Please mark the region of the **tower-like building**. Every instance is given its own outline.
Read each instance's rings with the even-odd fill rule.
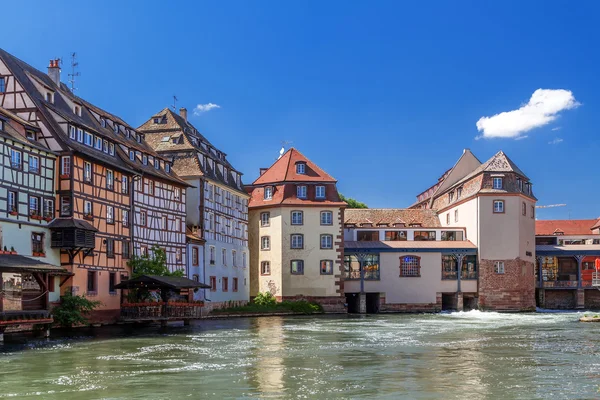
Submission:
[[[279,300],[306,299],[320,303],[327,312],[345,312],[342,275],[343,253],[343,214],[346,203],[340,199],[336,186],[336,180],[292,147],[269,168],[261,169],[260,175],[247,189],[250,194],[249,241],[252,251],[250,260],[251,276],[250,296],[255,296],[260,292],[270,292]]]

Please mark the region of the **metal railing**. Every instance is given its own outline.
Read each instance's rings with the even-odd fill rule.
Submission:
[[[600,272],[594,272],[592,275],[592,286],[595,287],[600,287]]]

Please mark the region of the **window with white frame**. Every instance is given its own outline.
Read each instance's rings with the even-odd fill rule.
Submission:
[[[303,223],[303,212],[301,211],[292,211],[291,214],[291,224],[294,225],[302,225]]]
[[[141,212],[140,210],[140,225],[144,227],[148,226],[147,225],[147,212],[142,210]]]
[[[332,249],[333,247],[333,236],[328,234],[322,234],[320,237],[320,248],[323,249]]]
[[[296,173],[299,174],[305,174],[306,172],[306,164],[302,162],[298,162],[296,165]]]
[[[215,265],[216,261],[216,250],[215,246],[209,246],[209,261],[210,265]]]
[[[114,156],[115,152],[115,147],[114,143],[110,142],[112,143],[109,143],[109,154]]]
[[[291,249],[302,249],[303,247],[303,235],[301,234],[292,234],[291,237]]]
[[[110,224],[114,223],[114,207],[112,206],[107,206],[106,217],[106,222]]]
[[[236,250],[231,250],[232,256],[232,265],[233,267],[237,267],[237,254]]]
[[[77,128],[77,138],[76,140],[81,143],[83,142],[84,132],[81,128]]]
[[[84,144],[91,147],[93,146],[93,137],[91,133],[87,132],[85,132],[84,137]]]
[[[131,150],[129,152],[129,157],[131,161],[135,161],[135,151]]]
[[[524,202],[522,202],[522,215],[525,216],[526,216],[527,210],[526,212],[527,208],[527,204]]]
[[[261,275],[270,275],[271,273],[270,266],[270,262],[268,261],[262,261],[261,264]]]
[[[497,274],[504,274],[505,272],[505,266],[503,261],[495,261],[494,264],[494,272]]]
[[[179,201],[181,198],[181,189],[179,188],[174,188],[174,197],[176,201]]]
[[[39,173],[40,172],[39,159],[37,156],[30,155],[28,161],[28,168],[29,172],[35,173]]]
[[[22,167],[22,154],[21,152],[14,149],[11,149],[11,167],[15,169],[21,169]]]
[[[494,200],[493,203],[493,212],[496,213],[504,213],[505,208],[504,207],[504,201],[502,200]]]
[[[459,211],[457,208],[454,212],[454,221],[457,222],[458,222],[459,216]]]
[[[321,260],[320,263],[320,274],[323,275],[332,275],[333,273],[333,261],[331,260]]]
[[[43,217],[49,219],[53,219],[54,217],[54,200],[50,199],[44,199]]]
[[[462,187],[459,187],[459,189],[458,187],[456,191],[457,195],[457,200],[461,198],[462,194]]]
[[[333,213],[330,211],[322,211],[320,214],[320,221],[321,225],[332,225],[333,223]]]
[[[143,165],[147,165],[148,163],[148,159],[147,155],[143,154],[145,155],[142,155],[142,161]]]
[[[97,136],[94,139],[94,148],[101,151],[102,149],[102,138]]]
[[[122,223],[123,227],[128,227],[129,225],[129,211],[127,210],[122,210]]]
[[[166,216],[162,216],[161,219],[161,229],[166,230],[168,229],[168,224],[167,226],[168,221]]]
[[[270,225],[270,213],[268,212],[262,212],[260,215],[261,226],[264,227],[265,227]]]
[[[227,265],[227,249],[223,248],[222,251],[222,265],[225,266]]]
[[[128,178],[126,175],[122,175],[121,180],[121,191],[123,194],[127,194],[129,191],[129,183]]]
[[[93,216],[93,209],[92,202],[87,200],[84,200],[84,217],[87,218],[92,218]]]
[[[304,185],[301,185],[297,186],[297,197],[301,199],[305,199],[307,196],[307,187]]]
[[[268,186],[264,188],[264,199],[267,200],[271,200],[272,198],[273,192],[273,188],[269,186]]]
[[[75,140],[76,138],[76,127],[74,126],[69,126],[69,138]]]
[[[270,237],[268,236],[262,236],[261,239],[261,250],[269,250],[270,248]]]
[[[106,188],[110,190],[113,190],[114,186],[114,172],[111,170],[106,170]]]
[[[303,275],[304,273],[304,261],[302,260],[291,260],[291,274],[294,275]]]
[[[316,186],[316,198],[319,199],[324,199],[325,197],[325,186]]]
[[[502,189],[503,187],[503,178],[499,177],[493,177],[493,189]]]
[[[29,212],[30,216],[40,216],[40,198],[36,196],[30,196],[29,199]]]
[[[70,175],[71,167],[71,160],[70,156],[63,156],[61,159],[61,175],[65,176],[69,176]]]
[[[108,153],[109,151],[108,141],[103,139],[103,151],[104,153]]]
[[[85,161],[84,164],[84,181],[88,183],[91,183],[92,181],[92,164],[89,162]]]

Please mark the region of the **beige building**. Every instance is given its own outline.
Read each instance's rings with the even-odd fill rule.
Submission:
[[[336,181],[294,148],[288,151],[268,169],[261,169],[261,176],[247,189],[251,196],[249,206],[249,245],[252,250],[250,258],[250,296],[254,297],[260,292],[270,291],[278,300],[302,298],[318,302],[328,311],[345,311],[341,273],[343,254],[342,222],[345,203],[340,198],[336,188]]]

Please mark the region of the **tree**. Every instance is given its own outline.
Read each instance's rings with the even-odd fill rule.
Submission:
[[[340,197],[342,201],[344,201],[348,204],[348,208],[353,209],[366,209],[369,207],[364,203],[360,202],[352,198],[347,197],[343,196],[340,192]]]
[[[70,328],[76,325],[82,325],[87,323],[88,321],[86,317],[89,313],[101,304],[101,302],[89,300],[83,296],[74,295],[70,292],[65,292],[67,293],[61,297],[61,301],[59,305],[53,308],[52,313],[55,323],[63,327]]]
[[[133,256],[128,263],[128,266],[132,268],[132,277],[136,278],[142,275],[173,276],[181,277],[185,275],[183,270],[170,271],[167,266],[166,259],[166,252],[162,249],[156,246],[153,246],[150,253],[148,253],[153,255]]]

